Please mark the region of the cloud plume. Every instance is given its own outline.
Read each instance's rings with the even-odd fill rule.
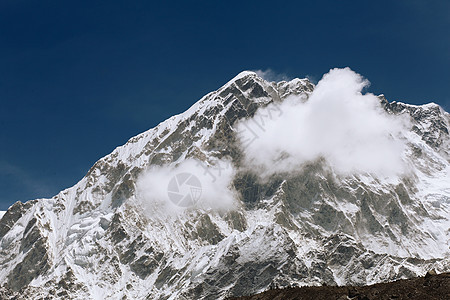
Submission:
[[[282,73],[278,73],[269,68],[270,69],[262,70],[254,70],[255,73],[260,77],[267,81],[271,81],[269,82],[276,81],[276,82],[283,81],[287,81],[291,79],[287,76],[288,75]]]
[[[404,130],[407,120],[397,117],[393,117],[383,110],[377,97],[371,93],[362,94],[363,89],[370,83],[360,75],[346,67],[345,69],[333,69],[323,76],[306,102],[297,96],[286,99],[282,104],[272,104],[265,108],[258,111],[253,119],[246,120],[238,124],[241,141],[253,141],[242,146],[247,164],[253,167],[257,167],[266,173],[272,173],[280,171],[290,171],[299,168],[305,163],[323,157],[335,171],[342,174],[359,173],[373,173],[383,176],[388,176],[401,173],[404,169],[403,162],[401,156],[405,146],[402,141],[400,132]],[[270,111],[275,111],[274,105],[280,112],[279,116],[268,118]],[[257,129],[254,124],[256,120],[264,120]]]

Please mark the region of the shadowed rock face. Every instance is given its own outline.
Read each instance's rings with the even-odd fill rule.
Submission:
[[[4,236],[22,216],[36,201],[34,199],[33,201],[29,201],[24,204],[20,202],[17,202],[11,206],[8,210],[3,216],[0,223],[0,239],[4,237]]]
[[[46,247],[46,239],[42,237],[37,227],[35,225],[25,236],[22,242],[20,254],[24,256],[21,262],[16,265],[8,277],[8,286],[15,291],[18,291],[29,284],[32,280],[37,278],[40,275],[45,275],[50,266],[49,259]]]
[[[395,183],[388,183],[369,175],[340,176],[330,171],[325,159],[309,162],[296,172],[276,174],[269,178],[261,178],[257,171],[242,168],[243,153],[237,142],[235,126],[237,121],[252,117],[258,109],[274,102],[280,102],[294,94],[306,100],[315,87],[309,81],[296,79],[289,82],[267,82],[250,72],[244,72],[218,90],[207,95],[185,113],[171,118],[152,129],[133,138],[97,162],[80,182],[50,199],[41,199],[13,205],[0,221],[0,297],[23,299],[53,297],[83,299],[98,297],[105,299],[170,299],[215,299],[254,293],[272,286],[366,284],[414,276],[433,268],[444,271],[449,269],[448,234],[448,209],[450,194],[448,183],[440,186],[435,183],[449,175],[449,115],[436,105],[414,106],[380,99],[380,104],[392,115],[408,114],[412,121],[407,159],[412,168],[409,174]],[[179,214],[159,212],[149,215],[137,202],[136,182],[144,170],[153,165],[168,165],[185,157],[212,164],[222,158],[230,160],[236,172],[232,182],[239,206],[231,211],[192,209]]]

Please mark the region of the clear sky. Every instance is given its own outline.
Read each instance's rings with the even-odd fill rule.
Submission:
[[[23,201],[40,197],[50,197],[81,179],[96,160],[107,154],[133,136],[186,109],[205,94],[218,88],[242,70],[270,70],[291,77],[310,77],[318,81],[330,68],[348,66],[371,81],[370,93],[385,93],[388,99],[418,104],[434,101],[450,111],[449,87],[450,81],[450,2],[442,0],[366,1],[213,1],[43,1],[5,0],[0,3],[0,210],[4,210],[17,200]]]

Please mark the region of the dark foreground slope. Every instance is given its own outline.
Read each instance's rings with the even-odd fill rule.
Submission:
[[[450,299],[450,273],[446,273],[435,275],[428,273],[425,277],[421,277],[386,283],[381,283],[368,286],[357,287],[351,286],[336,287],[336,286],[305,287],[297,288],[273,289],[256,295],[244,297],[232,298],[229,300],[303,300],[312,299],[317,300],[324,299],[328,300],[337,299],[341,300],[346,299],[364,300],[379,299],[413,299],[421,300],[428,299],[445,300]]]

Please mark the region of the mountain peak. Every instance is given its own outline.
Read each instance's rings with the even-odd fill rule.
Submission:
[[[258,76],[256,72],[250,71],[242,71],[230,80],[220,88],[219,89],[219,90],[223,90],[238,82],[244,81],[251,80],[254,82],[264,82],[265,80],[259,76]]]
[[[255,76],[259,77],[257,73],[253,71],[245,70],[241,72],[235,76],[232,80],[233,81],[237,80],[244,77],[251,76]]]
[[[414,127],[404,135],[411,146],[404,156],[411,168],[410,176],[392,182],[373,177],[369,174],[347,177],[338,176],[320,160],[313,161],[289,173],[280,173],[264,180],[259,177],[258,170],[249,168],[242,163],[245,152],[238,143],[236,123],[245,120],[254,121],[247,130],[255,133],[251,138],[260,138],[269,115],[263,119],[254,118],[258,110],[293,96],[308,98],[315,86],[307,79],[293,79],[289,81],[268,81],[252,71],[243,71],[219,89],[206,95],[186,111],[133,138],[97,162],[79,183],[50,199],[40,199],[13,205],[0,220],[0,283],[0,298],[51,298],[55,295],[81,299],[114,299],[118,297],[162,299],[186,298],[191,299],[222,299],[263,290],[274,284],[282,286],[328,283],[333,285],[374,283],[418,274],[432,268],[442,272],[450,267],[448,256],[449,226],[448,215],[450,166],[448,153],[450,120],[431,109],[384,102],[385,109],[395,117],[408,112]],[[236,171],[229,186],[238,204],[233,210],[224,212],[201,208],[188,210],[172,215],[169,193],[179,195],[164,178],[167,170],[186,161],[197,163],[199,178],[203,172],[202,197],[222,199],[222,189],[212,196],[205,183],[224,180],[226,171]],[[141,179],[149,172],[155,172],[155,178]],[[297,127],[287,132],[295,140]],[[179,192],[185,187],[199,189],[197,182],[194,186],[180,186]],[[143,185],[149,190],[148,196],[138,187]]]

